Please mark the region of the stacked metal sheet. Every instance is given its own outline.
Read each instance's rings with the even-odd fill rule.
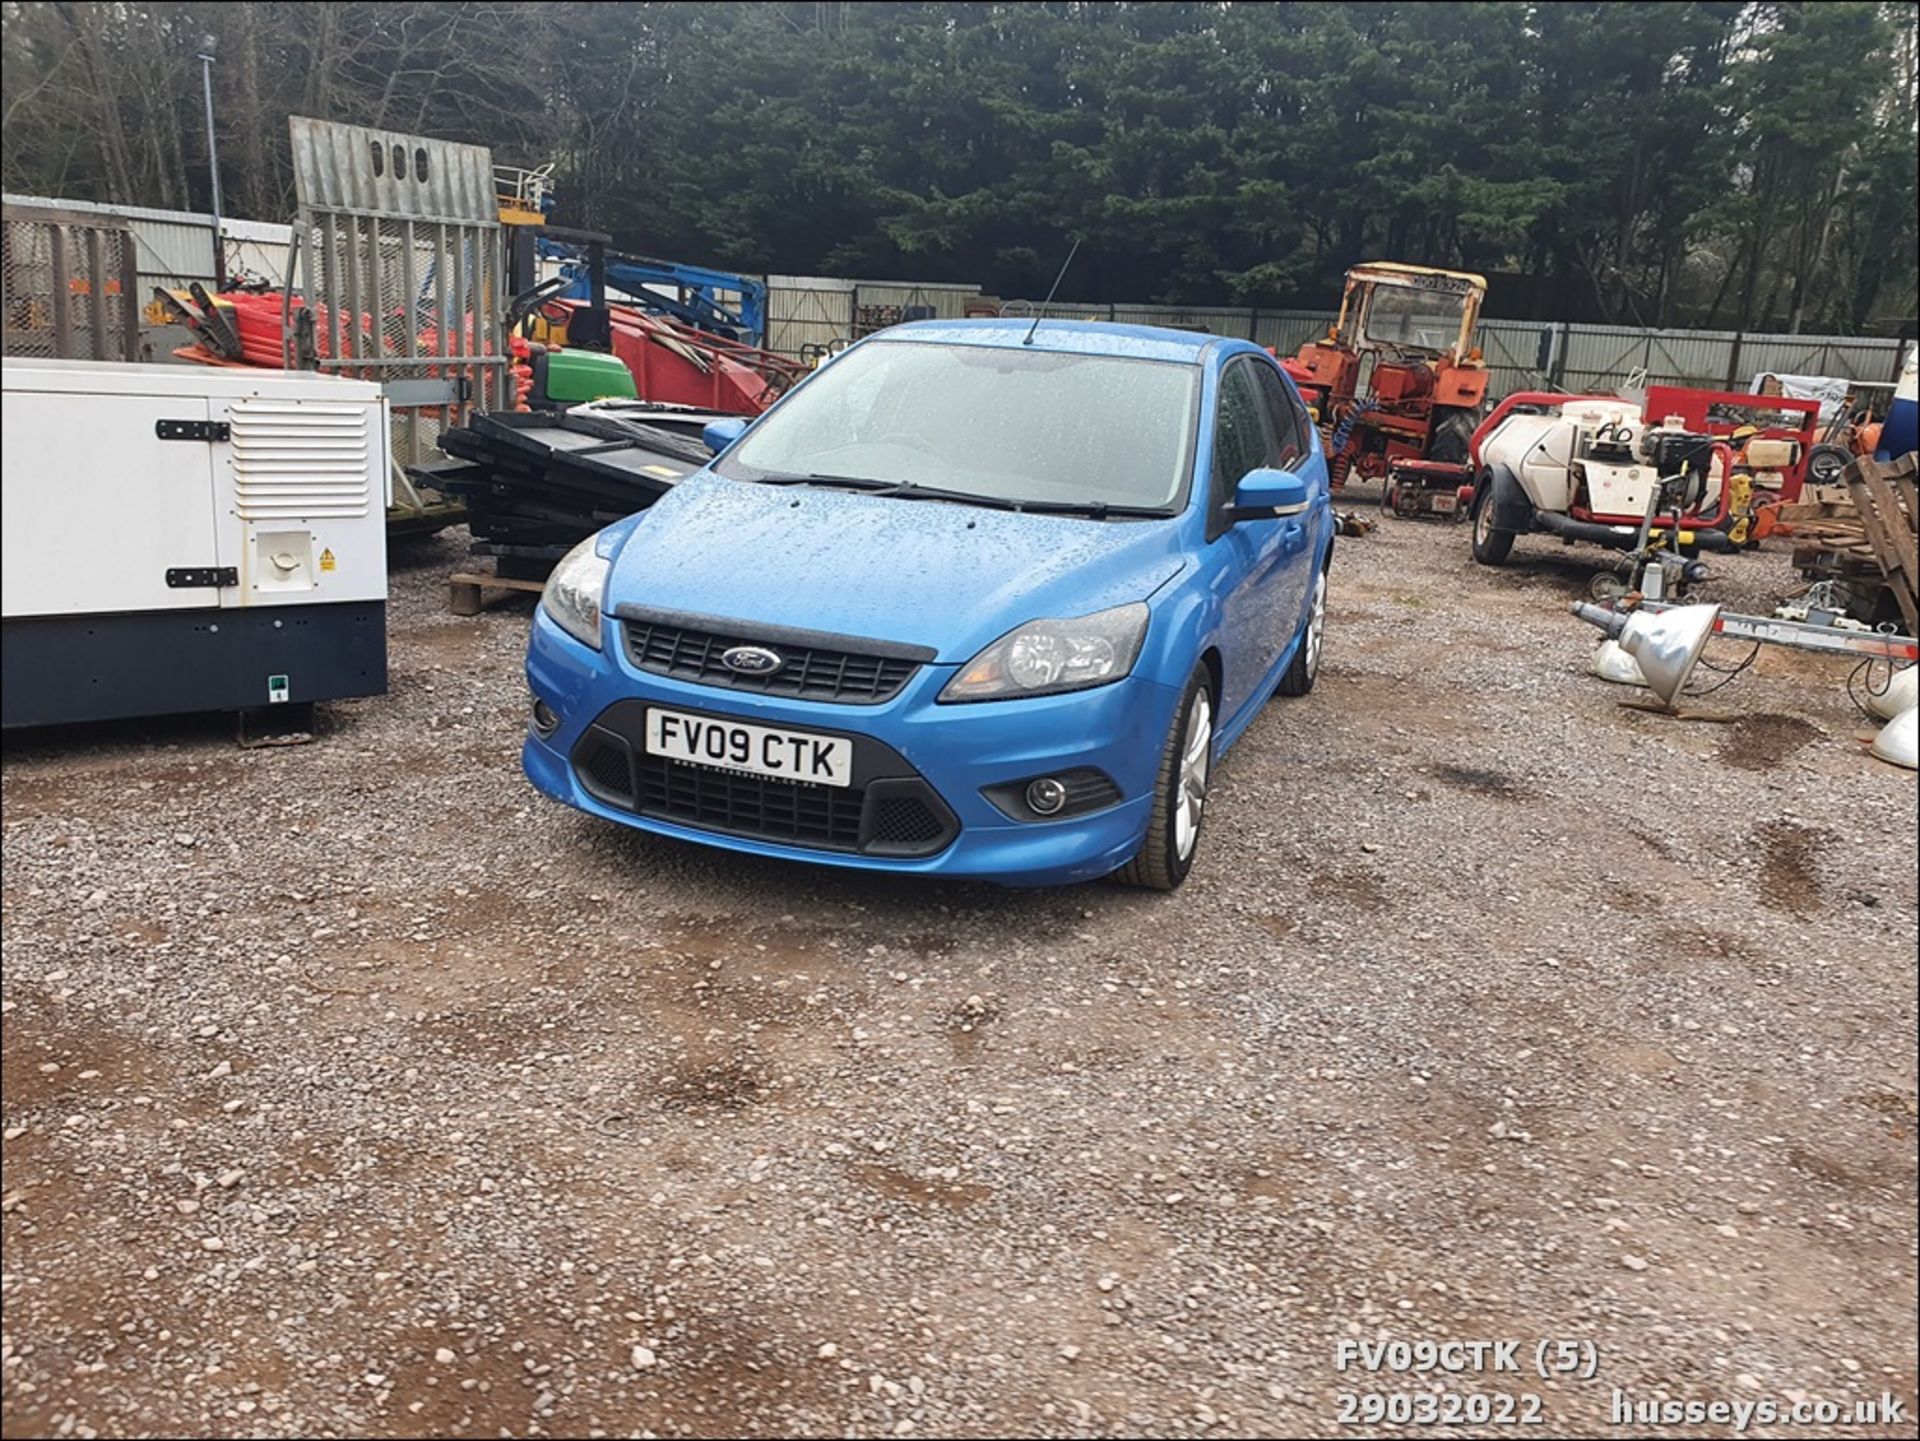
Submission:
[[[478,413],[468,426],[444,431],[439,444],[458,463],[417,471],[422,484],[466,501],[474,552],[502,558],[501,572],[547,568],[577,542],[607,524],[649,506],[683,477],[702,466],[711,454],[674,416],[671,427],[602,411],[594,413]]]

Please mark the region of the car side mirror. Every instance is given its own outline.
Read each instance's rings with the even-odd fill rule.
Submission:
[[[702,429],[702,439],[711,452],[717,455],[740,437],[749,426],[749,420],[743,417],[727,417],[708,422]]]
[[[1234,521],[1276,518],[1299,514],[1307,509],[1310,497],[1308,484],[1292,472],[1271,468],[1258,468],[1247,473],[1236,487],[1229,518]]]

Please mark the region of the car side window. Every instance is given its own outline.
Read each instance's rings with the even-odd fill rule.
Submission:
[[[1264,404],[1251,365],[1243,360],[1228,364],[1222,375],[1213,441],[1209,539],[1226,529],[1225,516],[1239,481],[1250,471],[1269,464],[1269,437],[1260,415]]]
[[[1290,389],[1277,371],[1269,365],[1254,365],[1276,441],[1277,451],[1269,463],[1279,468],[1292,469],[1310,452],[1310,443],[1303,427],[1304,417],[1299,410]]]
[[[1301,434],[1304,454],[1311,455],[1317,428],[1313,416],[1294,388],[1289,387],[1288,392],[1289,403],[1294,413]]]

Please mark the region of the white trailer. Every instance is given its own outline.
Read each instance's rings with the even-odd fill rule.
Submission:
[[[379,384],[333,376],[239,368],[9,358],[0,363],[0,473],[5,511],[0,524],[0,611],[5,616],[0,721],[6,728],[205,710],[241,710],[385,693],[386,499],[390,482],[387,413]]]

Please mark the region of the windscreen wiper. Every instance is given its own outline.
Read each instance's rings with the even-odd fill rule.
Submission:
[[[879,497],[920,499],[970,504],[1002,509],[1019,510],[1021,503],[996,497],[923,485],[918,483],[887,481],[869,478],[816,473],[800,474],[777,473],[762,477],[761,483],[845,489]]]
[[[1037,500],[1016,502],[1015,508],[1027,513],[1075,515],[1096,519],[1117,518],[1166,518],[1169,512],[1160,508],[1103,502],[1059,501],[1046,501]]]
[[[757,483],[786,486],[801,485],[871,491],[890,491],[897,488],[899,483],[871,478],[817,473],[782,473],[774,472],[757,477]]]
[[[915,483],[901,483],[873,494],[910,499],[921,499],[1017,511],[1022,508],[1019,502],[989,495],[931,487]]]
[[[1162,509],[1104,502],[1025,500],[929,486],[913,482],[892,482],[872,478],[821,473],[772,473],[761,477],[759,483],[845,489],[881,497],[929,500],[971,505],[1024,513],[1074,515],[1097,519],[1116,518],[1166,518],[1167,512]]]

